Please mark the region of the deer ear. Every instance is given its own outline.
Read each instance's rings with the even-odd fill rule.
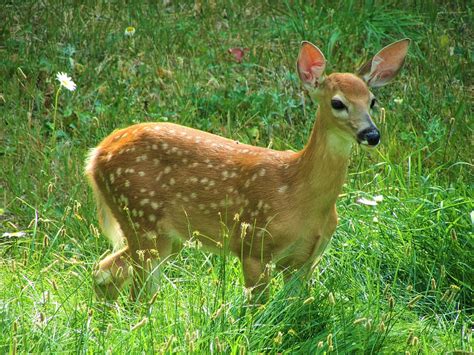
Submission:
[[[305,86],[312,88],[316,87],[318,85],[318,81],[321,77],[324,71],[326,62],[324,56],[318,47],[307,41],[303,41],[301,47],[297,63],[297,68],[299,76]]]
[[[371,60],[366,63],[359,69],[358,73],[367,83],[370,87],[378,87],[383,86],[390,82],[398,73],[403,65],[411,41],[407,38],[393,43],[385,47],[376,54]]]

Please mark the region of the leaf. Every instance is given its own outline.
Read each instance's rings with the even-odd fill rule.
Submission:
[[[250,49],[249,48],[245,48],[235,47],[236,48],[232,48],[228,49],[228,53],[231,54],[237,63],[241,63],[245,54],[245,53],[249,52]]]

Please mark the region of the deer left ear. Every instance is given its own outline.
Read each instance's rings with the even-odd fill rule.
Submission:
[[[366,81],[368,86],[373,87],[380,87],[386,85],[398,74],[405,60],[411,40],[407,38],[393,43],[385,47],[376,54],[371,60],[366,63],[359,69],[358,74]]]
[[[311,43],[307,41],[303,41],[300,51],[297,63],[297,68],[299,76],[305,86],[309,88],[313,88],[317,86],[319,80],[324,72],[326,61],[324,56],[320,49]]]

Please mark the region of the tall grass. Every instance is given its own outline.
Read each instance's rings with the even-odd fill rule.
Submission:
[[[472,107],[470,100],[472,56],[472,8],[464,2],[357,1],[308,3],[304,1],[257,3],[238,0],[224,3],[204,2],[199,6],[192,2],[150,3],[11,2],[3,4],[0,37],[1,196],[0,221],[0,352],[202,352],[209,353],[282,352],[407,352],[443,353],[457,350],[472,351],[473,282]],[[86,151],[115,129],[146,120],[177,122],[253,144],[281,149],[302,149],[311,129],[317,105],[303,95],[293,65],[302,39],[319,44],[328,59],[330,71],[353,71],[385,44],[405,36],[414,40],[405,66],[397,81],[375,93],[386,112],[386,122],[377,122],[383,136],[381,146],[371,153],[355,147],[345,190],[338,203],[340,223],[332,242],[304,292],[294,292],[292,285],[283,285],[281,274],[272,279],[270,302],[253,310],[245,300],[240,266],[235,258],[213,255],[187,246],[164,270],[161,287],[153,303],[130,304],[125,293],[116,304],[106,305],[94,299],[91,282],[92,266],[109,246],[98,230],[94,203],[81,172]],[[63,91],[59,97],[58,124],[54,125],[55,73],[68,72],[79,86],[74,93]],[[235,62],[226,50],[238,46],[251,48],[241,64]],[[376,208],[357,204],[357,197],[384,196]],[[137,27],[134,37],[123,36],[126,26]]]

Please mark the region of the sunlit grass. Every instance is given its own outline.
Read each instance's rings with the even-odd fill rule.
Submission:
[[[227,4],[203,3],[200,9],[191,3],[149,5],[109,3],[65,5],[52,2],[25,2],[4,5],[0,71],[3,78],[0,91],[1,148],[0,263],[0,352],[159,352],[290,352],[313,353],[333,352],[442,353],[458,350],[472,351],[473,274],[472,195],[472,110],[469,99],[468,67],[472,62],[472,9],[462,2],[442,6],[431,1],[409,6],[405,3],[365,1],[364,8],[352,1],[316,6],[300,3],[270,5],[238,1]],[[213,255],[188,246],[164,268],[160,291],[151,303],[130,303],[126,291],[114,306],[94,300],[91,279],[93,265],[109,246],[98,230],[94,204],[82,173],[86,151],[115,129],[142,121],[168,121],[184,124],[248,143],[280,149],[302,149],[312,126],[317,105],[303,95],[294,67],[300,40],[307,39],[319,45],[327,57],[330,70],[353,71],[380,47],[405,36],[414,40],[406,64],[397,82],[375,93],[385,110],[385,121],[375,118],[382,133],[382,143],[376,151],[354,150],[346,185],[338,204],[340,223],[331,245],[306,288],[296,292],[294,285],[284,285],[280,274],[272,279],[270,302],[256,309],[246,303],[240,266],[235,258]],[[57,101],[56,72],[67,72],[78,86],[73,94],[64,92]],[[240,64],[229,52],[229,48],[247,48]],[[384,198],[373,207],[355,202],[362,197],[370,200],[379,195]]]

